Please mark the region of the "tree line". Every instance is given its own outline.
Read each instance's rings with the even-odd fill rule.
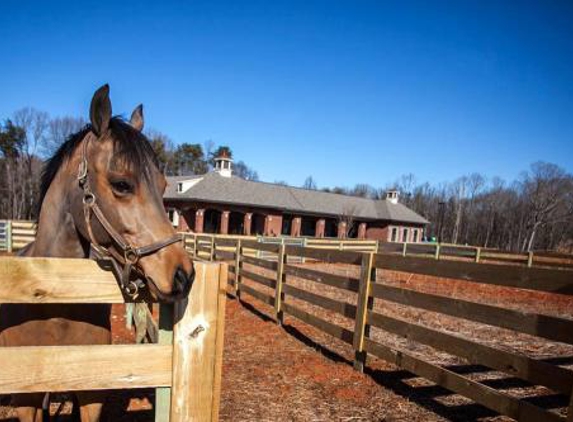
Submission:
[[[82,129],[87,123],[84,119],[70,116],[60,117],[51,117],[48,113],[29,107],[17,111],[9,118],[0,121],[0,219],[37,219],[39,210],[37,208],[40,185],[40,180],[44,160],[52,156],[55,152],[69,137]],[[227,146],[216,146],[214,142],[208,141],[203,144],[197,143],[182,143],[177,145],[166,135],[156,130],[148,130],[146,134],[156,152],[161,171],[170,176],[189,175],[197,175],[206,173],[214,166],[214,158],[222,154],[232,158],[232,150]],[[233,175],[250,180],[258,180],[258,174],[243,161],[239,160],[233,164]]]
[[[425,182],[419,183],[413,174],[403,175],[391,184],[378,189],[368,184],[358,184],[351,188],[341,187],[321,188],[322,191],[375,199],[384,199],[389,188],[400,190],[400,202],[429,220],[427,235],[443,242],[481,246],[513,251],[544,250],[573,251],[573,175],[553,163],[538,162],[533,164],[514,181],[507,182],[497,178],[488,179],[484,176],[476,173],[460,177],[454,181],[435,185]],[[69,116],[51,118],[48,113],[25,107],[0,123],[0,219],[36,219],[40,177],[44,160],[52,155],[67,138],[84,127],[86,123],[83,119]],[[207,173],[213,166],[215,157],[224,154],[232,158],[232,150],[227,146],[216,146],[214,142],[175,144],[166,134],[150,129],[146,134],[156,152],[161,169],[167,175],[194,175]],[[249,180],[258,180],[258,173],[242,161],[236,161],[233,168],[233,175]],[[315,180],[310,175],[302,186],[307,189],[319,189]]]
[[[430,221],[426,234],[442,242],[487,247],[511,251],[556,250],[564,252],[573,252],[573,175],[555,164],[544,162],[535,162],[514,181],[507,182],[499,178],[488,179],[483,175],[475,173],[460,177],[454,181],[435,185],[425,182],[419,183],[413,174],[406,174],[381,189],[367,184],[358,184],[352,188],[338,187],[321,189],[322,191],[385,200],[387,190],[396,188],[400,193],[400,202]],[[318,189],[315,180],[309,175],[302,187],[309,189]]]

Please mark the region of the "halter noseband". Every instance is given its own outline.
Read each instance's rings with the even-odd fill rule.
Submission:
[[[78,180],[80,186],[83,190],[83,206],[84,216],[91,246],[96,253],[96,260],[111,260],[112,264],[119,276],[122,290],[128,295],[132,297],[136,297],[140,288],[145,284],[140,280],[132,281],[130,277],[137,263],[141,257],[152,254],[170,245],[182,241],[181,235],[175,235],[161,241],[155,242],[145,246],[137,247],[128,242],[123,236],[114,229],[97,204],[97,198],[90,186],[88,176],[88,168],[87,151],[89,142],[91,138],[89,133],[83,143],[82,156],[79,167]],[[94,236],[91,224],[91,217],[93,214],[118,248],[124,255],[119,254],[116,250],[101,246]],[[124,268],[119,268],[120,263]]]

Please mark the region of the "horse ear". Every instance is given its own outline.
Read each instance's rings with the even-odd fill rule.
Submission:
[[[134,110],[131,116],[130,121],[131,126],[137,130],[141,132],[144,126],[143,108],[143,104],[139,104]]]
[[[98,136],[100,136],[106,132],[109,126],[112,114],[111,102],[109,98],[109,85],[105,84],[95,92],[90,105],[90,118],[93,132]]]

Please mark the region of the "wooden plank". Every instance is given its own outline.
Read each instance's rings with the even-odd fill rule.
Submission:
[[[173,325],[174,321],[173,306],[172,304],[159,304],[159,329],[158,342],[162,345],[169,345],[172,349],[173,339]],[[156,388],[156,397],[154,409],[155,411],[155,422],[169,422],[171,404],[171,386]]]
[[[471,341],[456,335],[450,334],[373,312],[368,312],[368,321],[371,325],[400,336],[466,359],[472,363],[486,366],[501,371],[530,382],[536,385],[543,385],[567,395],[571,393],[573,384],[573,372],[563,368],[547,363]]]
[[[100,345],[76,346],[0,347],[0,360],[2,367],[0,374],[0,394],[42,392],[49,391],[53,392],[89,390],[144,388],[171,385],[171,358],[172,348],[168,345],[141,345]]]
[[[278,244],[271,244],[261,243],[255,240],[243,240],[242,243],[245,248],[251,248],[255,250],[262,251],[270,252],[274,253],[278,253],[278,252],[280,245]]]
[[[284,284],[286,280],[286,276],[284,273],[284,267],[286,263],[287,259],[287,255],[285,253],[285,245],[283,240],[280,247],[278,256],[276,273],[275,298],[274,309],[275,307],[275,317],[276,321],[279,325],[283,325],[283,318],[282,303],[285,297],[283,292]]]
[[[278,266],[277,262],[271,261],[264,259],[253,257],[247,256],[243,256],[242,258],[243,262],[271,270],[276,271]]]
[[[356,314],[356,306],[351,304],[326,297],[301,289],[291,285],[284,285],[283,289],[285,293],[291,296],[305,301],[312,304],[338,313],[348,318],[354,319]]]
[[[247,285],[243,284],[241,284],[241,291],[248,294],[253,297],[269,305],[274,307],[274,302],[275,302],[273,297],[269,295],[259,291]]]
[[[112,272],[101,269],[95,261],[84,259],[42,258],[0,257],[0,303],[124,303],[125,301],[117,282]]]
[[[235,264],[232,268],[234,275],[234,296],[237,298],[240,294],[240,289],[241,279],[240,275],[242,264],[242,241],[238,240],[236,247],[235,256]]]
[[[354,292],[358,292],[359,286],[359,280],[355,278],[333,274],[296,266],[288,264],[290,265],[285,265],[285,274],[296,277],[313,281],[341,289]]]
[[[254,273],[243,268],[240,268],[240,274],[241,276],[259,284],[275,289],[276,285],[276,280],[259,274]]]
[[[352,344],[353,335],[352,331],[349,330],[327,321],[321,318],[304,311],[288,303],[283,303],[283,311],[288,314],[328,334],[349,344]]]
[[[235,258],[235,253],[233,252],[216,249],[215,256],[217,259],[220,258],[228,260],[234,260]]]
[[[562,418],[556,414],[544,410],[534,405],[502,393],[492,388],[471,380],[454,372],[422,360],[403,350],[394,349],[367,339],[365,343],[365,350],[369,353],[393,364],[412,373],[425,378],[449,390],[467,397],[484,406],[501,414],[506,415],[522,422],[563,422]]]
[[[532,268],[470,262],[450,261],[436,261],[422,258],[402,257],[385,254],[376,254],[375,259],[375,266],[378,268],[433,276],[450,278],[473,282],[549,292],[569,295],[573,295],[573,271],[540,268]]]
[[[378,298],[410,306],[482,323],[500,327],[556,341],[573,344],[573,320],[566,319],[547,315],[531,313],[472,302],[419,292],[413,290],[394,287],[375,283],[372,287],[372,296]]]
[[[312,258],[323,261],[333,263],[343,263],[360,265],[362,257],[362,253],[357,252],[343,251],[329,250],[317,249],[299,246],[290,245],[286,245],[286,253],[289,255],[294,255],[308,258]]]
[[[200,421],[217,421],[220,383],[222,343],[224,326],[224,314],[227,268],[225,264],[195,262],[196,274],[194,283],[188,298],[175,303],[174,316],[176,323],[174,327],[173,366],[173,377],[171,411],[171,422]]]
[[[368,304],[370,299],[371,275],[373,267],[374,254],[370,253],[363,256],[362,261],[358,298],[353,341],[353,347],[355,352],[354,367],[357,370],[362,372],[364,367],[366,357],[363,348],[366,331]]]

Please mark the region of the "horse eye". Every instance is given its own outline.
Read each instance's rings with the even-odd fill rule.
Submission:
[[[125,194],[132,193],[133,191],[133,187],[129,182],[122,180],[118,180],[120,181],[115,181],[111,182],[111,183],[113,190],[120,194]]]

